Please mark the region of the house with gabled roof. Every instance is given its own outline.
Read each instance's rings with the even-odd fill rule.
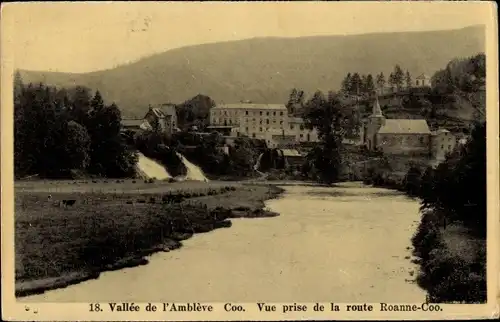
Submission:
[[[431,78],[425,74],[421,74],[415,78],[415,87],[430,87],[431,85]]]
[[[153,129],[161,132],[171,134],[177,130],[177,119],[176,108],[174,104],[167,103],[154,106],[149,105],[149,109],[144,118],[144,120],[148,122]]]

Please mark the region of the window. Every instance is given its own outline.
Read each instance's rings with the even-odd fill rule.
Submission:
[[[250,131],[249,130],[249,127],[246,127],[246,132]]]
[[[300,134],[300,138],[303,138],[303,134]]]
[[[448,145],[448,150],[451,150],[451,145]]]
[[[256,122],[256,120],[257,119],[253,118],[253,122]]]
[[[269,116],[269,112],[266,112],[266,115]]]
[[[263,114],[262,110],[261,112],[260,110],[260,116],[264,115]]]
[[[263,120],[261,119],[259,122],[259,124],[263,124]]]
[[[270,123],[269,119],[266,119],[266,124],[270,124]]]
[[[294,128],[294,126],[292,125],[290,125],[290,129],[293,130]]]
[[[259,131],[262,132],[262,127],[259,127]]]
[[[301,131],[304,130],[304,126],[302,125],[300,125],[300,129]]]
[[[445,148],[444,147],[444,145],[441,145],[441,149]]]
[[[249,115],[249,112],[247,111],[244,112],[246,113],[244,114]]]
[[[283,112],[280,112],[280,116],[283,116]]]
[[[273,112],[273,116],[276,116],[276,112]]]
[[[254,133],[252,133],[252,137],[255,138],[256,136],[256,134]]]
[[[420,136],[419,141],[421,144],[424,143],[424,139],[425,138],[421,137]]]
[[[283,123],[283,121],[280,121],[281,126]]]
[[[276,120],[274,118],[273,123],[276,123]]]

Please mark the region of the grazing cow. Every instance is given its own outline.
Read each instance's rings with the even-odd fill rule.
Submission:
[[[60,204],[60,205],[69,206],[73,206],[76,202],[76,200],[62,200]]]

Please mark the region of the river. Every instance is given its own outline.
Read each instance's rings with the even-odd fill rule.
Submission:
[[[21,299],[23,301],[50,302],[103,302],[107,301],[164,302],[316,302],[421,302],[425,300],[425,292],[414,283],[406,281],[416,277],[416,265],[410,262],[410,239],[417,226],[419,215],[418,203],[390,190],[367,187],[360,184],[350,183],[333,188],[304,186],[288,186],[282,198],[266,202],[267,207],[282,214],[278,217],[253,219],[233,219],[233,227],[197,235],[183,242],[183,248],[167,253],[159,253],[152,256],[148,265],[101,274],[99,279]]]

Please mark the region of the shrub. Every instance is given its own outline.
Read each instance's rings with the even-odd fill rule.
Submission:
[[[433,211],[427,211],[422,214],[421,221],[412,239],[412,244],[414,247],[414,255],[419,257],[424,260],[428,258],[429,253],[435,248],[442,246],[439,228],[436,222],[437,214]]]
[[[429,300],[432,302],[440,302],[481,303],[485,303],[487,295],[486,290],[486,282],[485,275],[471,272],[469,268],[459,264],[462,262],[458,261],[458,265],[453,267],[449,274],[445,276],[429,289]]]
[[[450,302],[473,303],[484,302],[486,299],[486,287],[485,270],[475,272],[473,268],[475,263],[471,264],[463,261],[460,257],[451,255],[446,249],[435,249],[430,254],[430,259],[423,265],[421,274],[419,277],[419,284],[428,290],[430,301],[435,302]]]

